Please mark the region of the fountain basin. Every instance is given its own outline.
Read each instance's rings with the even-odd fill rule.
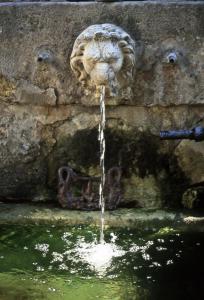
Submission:
[[[76,226],[32,225],[1,225],[0,250],[1,267],[0,272],[0,294],[2,300],[19,299],[75,299],[85,300],[92,299],[137,299],[141,300],[148,299],[164,299],[168,294],[167,299],[182,299],[187,298],[198,299],[202,295],[203,253],[204,244],[203,233],[193,232],[182,232],[170,227],[162,231],[155,228],[139,230],[138,229],[110,228],[106,230],[105,237],[106,243],[102,245],[97,243],[98,231],[94,226],[80,225]],[[181,288],[188,285],[188,289]]]
[[[87,225],[100,226],[99,211],[91,211],[87,212],[83,211],[75,211],[73,210],[69,211],[57,208],[52,205],[20,204],[12,204],[0,203],[0,224],[13,224],[24,225],[28,224],[33,225],[55,225],[53,226]],[[140,230],[146,229],[154,227],[158,229],[165,227],[171,227],[183,231],[197,231],[201,232],[204,231],[204,226],[203,222],[186,222],[185,219],[189,217],[199,217],[198,212],[164,210],[140,209],[119,209],[115,211],[106,211],[105,223],[105,227],[128,228],[134,228]]]

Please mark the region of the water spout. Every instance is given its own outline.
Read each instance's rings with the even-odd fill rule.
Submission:
[[[133,77],[133,71],[135,63],[135,43],[129,35],[121,28],[112,24],[96,24],[98,25],[93,25],[84,30],[76,39],[71,56],[70,63],[72,69],[79,81],[81,81],[85,89],[92,92],[95,88],[96,96],[100,95],[101,86],[105,86],[107,97],[113,97],[118,96],[120,91],[126,86],[129,87]]]

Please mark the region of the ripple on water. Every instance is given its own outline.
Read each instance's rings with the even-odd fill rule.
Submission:
[[[203,236],[195,233],[191,236],[172,233],[169,235],[150,233],[141,234],[135,231],[106,229],[106,243],[98,243],[97,229],[82,227],[54,228],[50,226],[43,228],[37,226],[32,229],[20,227],[18,235],[16,227],[12,237],[5,228],[4,237],[0,246],[1,274],[0,291],[12,281],[5,276],[16,276],[19,283],[15,285],[20,287],[19,280],[26,286],[28,281],[32,279],[31,286],[40,289],[43,284],[44,290],[52,287],[56,291],[48,291],[55,297],[50,299],[75,299],[73,298],[59,298],[60,289],[66,293],[77,293],[81,284],[81,295],[90,292],[90,287],[99,284],[103,293],[105,283],[112,283],[115,287],[117,296],[120,283],[124,283],[122,290],[127,286],[126,282],[133,286],[133,292],[128,299],[132,299],[141,287],[158,293],[163,292],[162,296],[154,295],[154,299],[163,300],[167,292],[172,295],[171,299],[189,299],[186,290],[179,291],[178,286],[184,277],[186,283],[194,288],[193,292],[199,291],[200,283],[204,275],[202,270],[204,241]],[[98,295],[98,288],[95,288],[93,299],[112,299],[125,299],[125,293],[120,297],[112,297],[106,292],[103,297]],[[5,291],[14,290],[13,285]],[[177,291],[184,294],[177,296]],[[185,272],[190,268],[192,272]],[[168,286],[171,281],[171,290]],[[202,276],[197,277],[196,272]],[[144,299],[137,296],[139,300]],[[80,279],[80,283],[75,282]],[[24,298],[29,300],[34,298]]]

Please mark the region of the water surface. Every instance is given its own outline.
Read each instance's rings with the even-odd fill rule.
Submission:
[[[98,246],[99,234],[97,228],[81,226],[69,227],[39,226],[6,226],[1,226],[0,245],[0,300],[23,300],[54,299],[79,300],[100,299],[123,300],[140,300],[193,299],[198,300],[203,298],[204,260],[204,237],[202,233],[191,233],[181,234],[167,227],[159,231],[155,229],[141,232],[130,229],[106,229],[105,234],[106,245]]]

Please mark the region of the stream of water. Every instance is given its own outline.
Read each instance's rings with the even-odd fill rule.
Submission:
[[[105,203],[104,195],[105,175],[105,167],[104,163],[105,155],[105,138],[104,134],[106,118],[105,113],[105,86],[101,86],[100,97],[100,117],[99,130],[99,134],[98,138],[100,143],[100,169],[101,173],[100,175],[101,177],[99,189],[99,205],[101,209],[100,216],[100,224],[101,222],[100,231],[100,243],[103,244],[104,242],[104,223]]]

